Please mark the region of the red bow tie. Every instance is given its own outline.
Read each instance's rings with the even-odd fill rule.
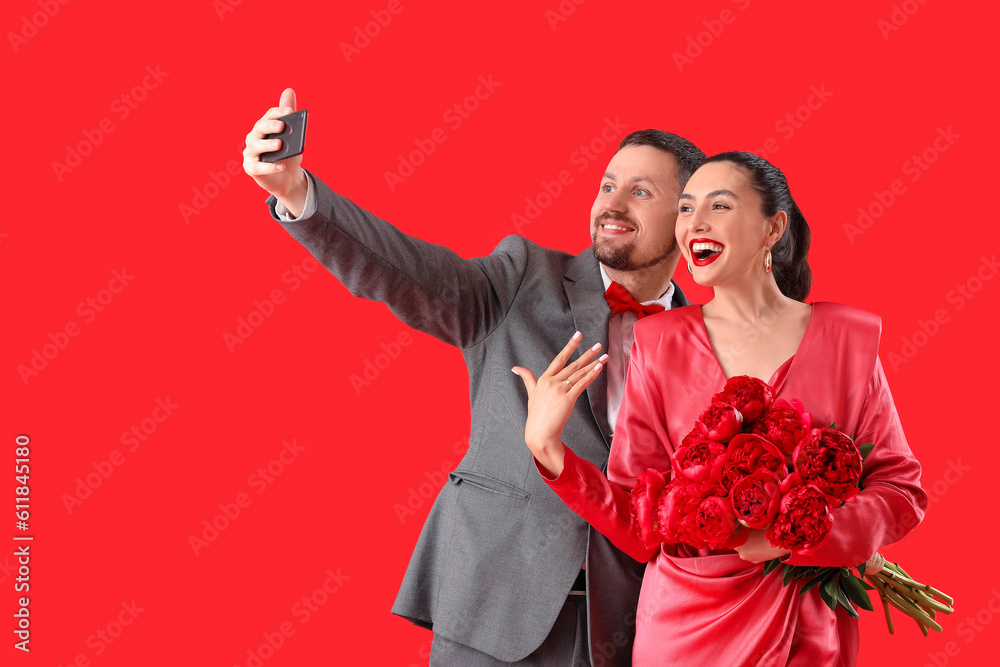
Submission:
[[[632,312],[640,319],[648,315],[664,311],[665,307],[657,304],[643,305],[636,301],[626,289],[616,282],[612,281],[608,289],[605,294],[606,299],[613,315],[621,314],[627,312]]]

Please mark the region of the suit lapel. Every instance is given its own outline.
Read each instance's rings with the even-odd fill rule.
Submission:
[[[571,309],[576,327],[582,334],[582,345],[590,346],[597,342],[601,343],[603,352],[607,352],[608,344],[608,321],[610,310],[604,297],[604,289],[597,261],[590,247],[568,262],[563,282],[564,289]],[[593,414],[604,438],[606,447],[610,448],[611,437],[607,416],[607,372],[602,372],[586,391]]]

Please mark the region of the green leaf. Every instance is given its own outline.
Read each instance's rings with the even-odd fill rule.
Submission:
[[[867,564],[867,562],[863,562],[858,566],[857,567],[861,577],[864,577],[865,571]]]
[[[836,423],[834,422],[830,424],[830,425],[828,428],[836,430],[837,428]]]
[[[869,596],[859,579],[851,574],[846,577],[842,577],[841,582],[843,588],[850,600],[862,608],[869,611],[873,611],[874,609]]]
[[[790,582],[792,578],[793,572],[793,567],[785,566],[782,572],[782,578],[783,586],[787,586]]]
[[[858,447],[861,454],[863,462],[867,457],[874,447],[874,443],[870,442]]]
[[[775,558],[766,562],[763,571],[763,575],[766,575],[772,572],[778,567],[782,564],[780,559]]]
[[[821,598],[827,605],[831,610],[835,610],[836,606],[836,601],[826,589],[825,585],[818,588],[819,593]]]
[[[825,591],[833,599],[835,599],[835,592],[838,585],[837,577],[834,576],[829,579],[825,581],[821,589]],[[833,571],[836,572],[836,569]]]
[[[825,572],[815,576],[807,582],[799,593],[800,596],[810,590],[817,585],[825,581],[826,578],[830,576],[830,572]]]
[[[843,581],[837,585],[837,601],[840,605],[842,607],[848,611],[846,612],[855,618],[858,618],[858,610],[854,608],[843,589]]]
[[[838,603],[847,610],[852,617],[858,617],[858,613],[849,600],[843,588],[843,581],[838,578],[838,584],[835,589],[835,597]]]

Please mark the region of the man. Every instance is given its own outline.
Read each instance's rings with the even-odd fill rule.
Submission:
[[[578,401],[563,433],[578,455],[605,467],[623,388],[634,321],[648,311],[687,304],[671,278],[680,255],[673,232],[681,187],[705,155],[684,139],[654,129],[628,135],[610,162],[591,212],[593,247],[576,256],[538,246],[519,236],[507,236],[489,256],[466,260],[447,249],[409,237],[339,195],[301,168],[301,155],[276,164],[260,163],[259,154],[280,148],[280,141],[262,138],[281,129],[279,117],[295,110],[294,91],[285,89],[278,106],[267,111],[247,137],[243,168],[268,192],[272,215],[356,296],[384,302],[403,322],[462,349],[469,371],[472,415],[469,451],[440,492],[428,516],[392,611],[434,631],[430,665],[629,665],[642,566],[618,551],[571,511],[544,484],[525,445],[526,394],[521,380],[509,371],[513,365],[543,369],[578,330],[585,341],[602,341],[607,369],[587,390],[589,401]],[[652,305],[644,311],[636,301]]]

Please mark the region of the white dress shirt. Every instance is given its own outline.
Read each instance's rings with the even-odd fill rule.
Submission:
[[[610,315],[608,325],[609,344],[606,352],[609,357],[606,363],[608,402],[608,423],[612,433],[614,432],[630,363],[631,351],[634,341],[633,327],[639,318],[632,312],[627,310],[624,314]],[[642,305],[659,304],[669,311],[675,288],[672,281],[667,290],[658,299],[642,302]],[[606,292],[612,281],[608,275],[604,265],[600,263],[600,271]]]

